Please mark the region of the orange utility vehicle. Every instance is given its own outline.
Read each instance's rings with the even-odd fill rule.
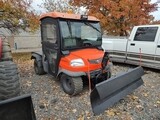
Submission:
[[[42,53],[32,53],[32,59],[35,59],[34,64],[35,72],[40,75],[41,74],[48,73],[56,77],[59,77],[64,91],[65,92],[70,95],[75,95],[82,91],[83,87],[83,81],[88,78],[92,80],[92,85],[108,79],[111,75],[110,66],[108,56],[108,54],[105,54],[107,59],[105,61],[106,63],[103,68],[103,73],[102,71],[102,67],[101,65],[104,54],[104,52],[101,46],[102,42],[102,36],[99,21],[97,18],[90,16],[83,16],[71,14],[54,12],[44,14],[41,18],[42,44]]]
[[[71,95],[75,95],[79,93],[83,90],[83,82],[87,81],[89,83],[89,86],[93,86],[93,89],[90,95],[92,109],[95,114],[98,114],[104,111],[105,109],[113,104],[138,87],[143,84],[141,77],[143,74],[143,70],[140,66],[126,73],[118,75],[118,76],[111,78],[111,68],[110,70],[111,65],[109,61],[109,56],[107,52],[104,52],[101,46],[102,42],[102,38],[101,29],[99,22],[101,22],[96,18],[91,16],[83,15],[79,15],[63,13],[55,12],[50,12],[42,15],[40,19],[41,23],[42,52],[33,52],[31,59],[34,59],[34,67],[36,74],[40,75],[46,73],[48,73],[60,79],[62,87],[65,93]]]

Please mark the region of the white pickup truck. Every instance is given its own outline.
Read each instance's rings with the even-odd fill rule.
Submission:
[[[110,53],[110,57],[113,62],[118,62],[130,64],[139,65],[147,67],[156,69],[160,69],[160,25],[143,25],[141,26],[135,26],[131,32],[130,36],[129,37],[124,39],[120,38],[103,38],[102,47]]]

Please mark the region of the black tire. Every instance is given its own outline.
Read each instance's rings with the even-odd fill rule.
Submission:
[[[12,61],[13,60],[11,52],[11,50],[8,40],[3,40],[2,43],[2,56],[1,61]]]
[[[81,77],[72,77],[65,74],[62,74],[60,77],[61,84],[64,91],[66,93],[70,95],[76,95],[82,91],[83,89],[83,82]]]
[[[37,75],[41,75],[45,74],[42,63],[42,61],[37,61],[35,58],[34,63],[34,68],[35,72]]]
[[[20,85],[18,72],[17,65],[11,61],[2,61],[4,62],[0,62],[0,100],[3,100],[14,97],[18,95],[19,95],[20,91]]]

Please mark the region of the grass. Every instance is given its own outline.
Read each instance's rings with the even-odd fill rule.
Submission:
[[[23,62],[31,60],[31,53],[29,52],[27,53],[12,53],[13,59],[15,62]]]

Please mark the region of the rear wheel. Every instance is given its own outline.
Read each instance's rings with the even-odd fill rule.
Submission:
[[[37,75],[41,75],[45,74],[42,63],[41,61],[37,61],[35,58],[34,63],[34,68],[35,72]]]
[[[19,78],[18,72],[17,65],[11,61],[3,61],[5,62],[0,62],[0,100],[4,100],[9,98],[14,97],[18,95],[19,95],[20,91],[20,87]]]
[[[70,95],[75,95],[79,93],[83,90],[83,82],[81,77],[72,77],[65,74],[62,74],[60,78],[61,84],[64,91],[66,93]]]

